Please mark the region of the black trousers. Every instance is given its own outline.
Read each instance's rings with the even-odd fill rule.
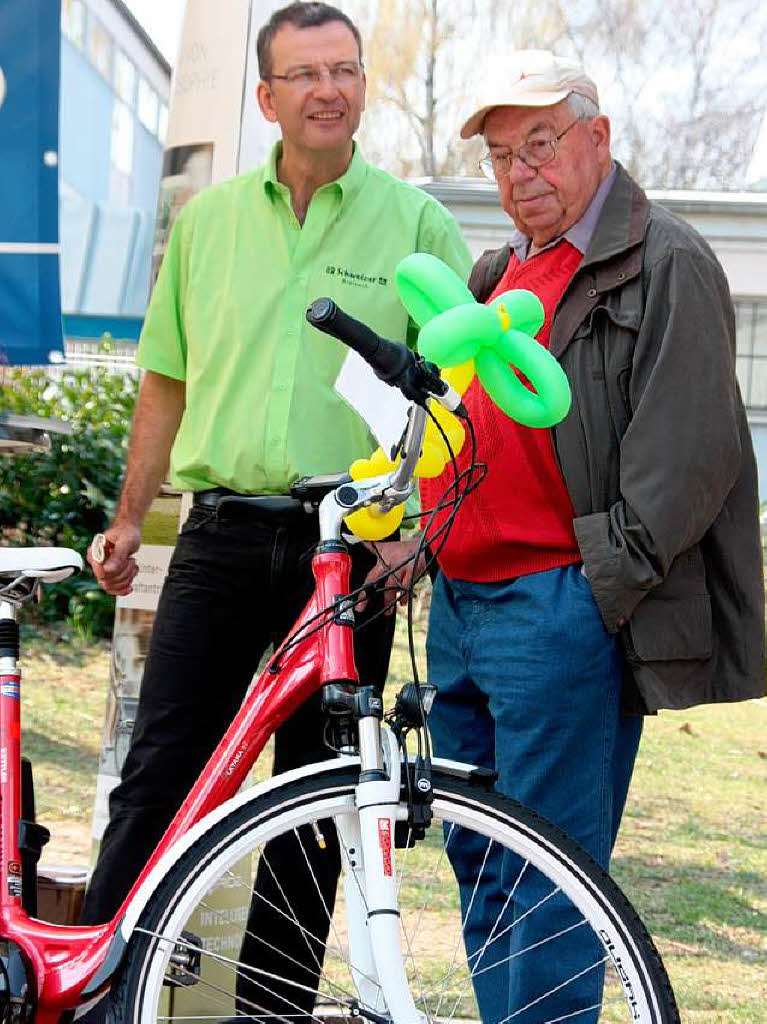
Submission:
[[[144,673],[133,736],[120,781],[110,796],[110,817],[81,916],[82,923],[100,923],[112,918],[238,709],[260,659],[270,643],[279,644],[289,632],[313,590],[311,559],[318,537],[318,517],[300,512],[279,519],[247,510],[230,519],[217,519],[211,510],[195,507],[181,532],[161,596]],[[311,830],[306,842],[291,835],[268,843],[260,860],[241,959],[275,975],[293,977],[302,987],[316,988],[341,863],[335,829],[324,827],[328,847],[322,850]],[[276,732],[274,774],[334,756],[323,743],[324,721],[317,692]],[[361,680],[383,688],[387,672],[394,626],[394,616],[381,616],[355,634],[355,655]],[[244,973],[238,980],[239,1007],[249,1017],[257,1006],[274,1013],[295,1015],[297,1006],[310,1014],[313,998],[299,986],[285,990],[270,980],[267,990]],[[361,545],[352,546],[352,588],[361,585],[375,558]],[[381,599],[375,597],[358,620],[358,627],[381,609]],[[298,925],[285,907],[300,913]]]

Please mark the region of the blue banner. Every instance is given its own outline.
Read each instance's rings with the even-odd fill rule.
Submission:
[[[0,364],[41,364],[49,362],[51,353],[63,352],[60,301],[58,207],[58,131],[60,36],[60,0],[0,0]]]

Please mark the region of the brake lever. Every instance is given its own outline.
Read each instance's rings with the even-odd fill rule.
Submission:
[[[426,393],[428,397],[433,397],[447,410],[465,418],[467,412],[459,394],[441,377],[439,367],[417,355],[414,370],[419,376],[419,383],[422,393]]]

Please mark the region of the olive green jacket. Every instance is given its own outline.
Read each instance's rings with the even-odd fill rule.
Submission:
[[[570,413],[553,431],[556,453],[575,511],[575,531],[589,581],[607,630],[618,634],[626,669],[625,706],[636,712],[740,700],[764,695],[764,591],[758,517],[757,473],[751,440],[735,376],[735,320],[725,274],[708,245],[689,225],[650,200],[620,165],[583,262],[559,303],[551,326],[550,349],[565,370],[574,396]],[[485,301],[508,263],[509,245],[481,256],[468,283],[479,301]]]

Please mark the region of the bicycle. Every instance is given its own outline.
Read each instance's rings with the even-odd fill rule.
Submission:
[[[680,1019],[664,966],[642,922],[610,877],[566,835],[530,810],[494,791],[492,771],[430,757],[427,717],[434,690],[415,679],[403,687],[386,716],[380,696],[357,678],[352,645],[356,593],[349,594],[350,557],[340,534],[344,518],[360,507],[390,509],[409,495],[431,401],[460,412],[460,398],[429,364],[343,314],[330,300],[318,300],[307,313],[312,323],[360,351],[380,376],[399,387],[412,403],[395,470],[355,483],[348,476],[304,480],[295,499],[319,504],[320,538],[312,564],[317,589],[288,637],[271,658],[113,920],[100,926],[60,926],[37,920],[34,916],[34,863],[44,836],[20,811],[30,798],[20,768],[20,691],[18,609],[45,582],[57,582],[83,566],[78,553],[64,549],[0,549],[0,931],[3,953],[0,971],[0,1004],[4,1021],[52,1023],[87,1009],[107,993],[111,1021],[144,1024],[163,1017],[168,993],[193,993],[199,1012],[181,1014],[190,1019],[256,1018],[289,1021],[297,1016],[291,993],[304,989],[292,964],[287,979],[235,959],[198,935],[201,914],[216,923],[214,889],[248,891],[267,842],[277,836],[294,845],[299,862],[309,843],[338,851],[343,873],[337,907],[325,907],[330,932],[327,943],[303,933],[308,957],[320,971],[312,1021],[361,1019],[396,1024],[458,1019],[476,1014],[471,987],[484,975],[505,970],[520,951],[504,956],[514,924],[503,915],[520,880],[537,872],[551,890],[527,914],[551,898],[568,902],[572,921],[565,930],[579,930],[588,961],[582,970],[603,979],[602,1020],[673,1024]],[[448,860],[450,846],[472,830],[487,852],[497,843],[519,868],[482,947],[465,951],[461,934],[474,904],[461,908]],[[334,760],[294,771],[239,791],[275,728],[307,697],[321,687]],[[559,976],[553,962],[550,988],[495,1023],[586,1019],[600,1011],[597,1004],[550,1017],[545,1005],[573,979]],[[237,997],[236,984],[243,979],[266,1002],[276,996],[284,1010],[267,1013],[256,998]],[[452,511],[478,480],[471,471],[452,483]],[[522,954],[547,956],[560,935],[555,933]],[[302,929],[294,906],[278,909],[290,926]],[[271,936],[252,934],[251,940],[269,950]],[[265,864],[267,868],[279,886],[279,864]],[[474,883],[474,895],[483,892],[482,868]],[[418,741],[414,757],[406,748],[410,735]],[[306,886],[320,890],[310,872]]]

